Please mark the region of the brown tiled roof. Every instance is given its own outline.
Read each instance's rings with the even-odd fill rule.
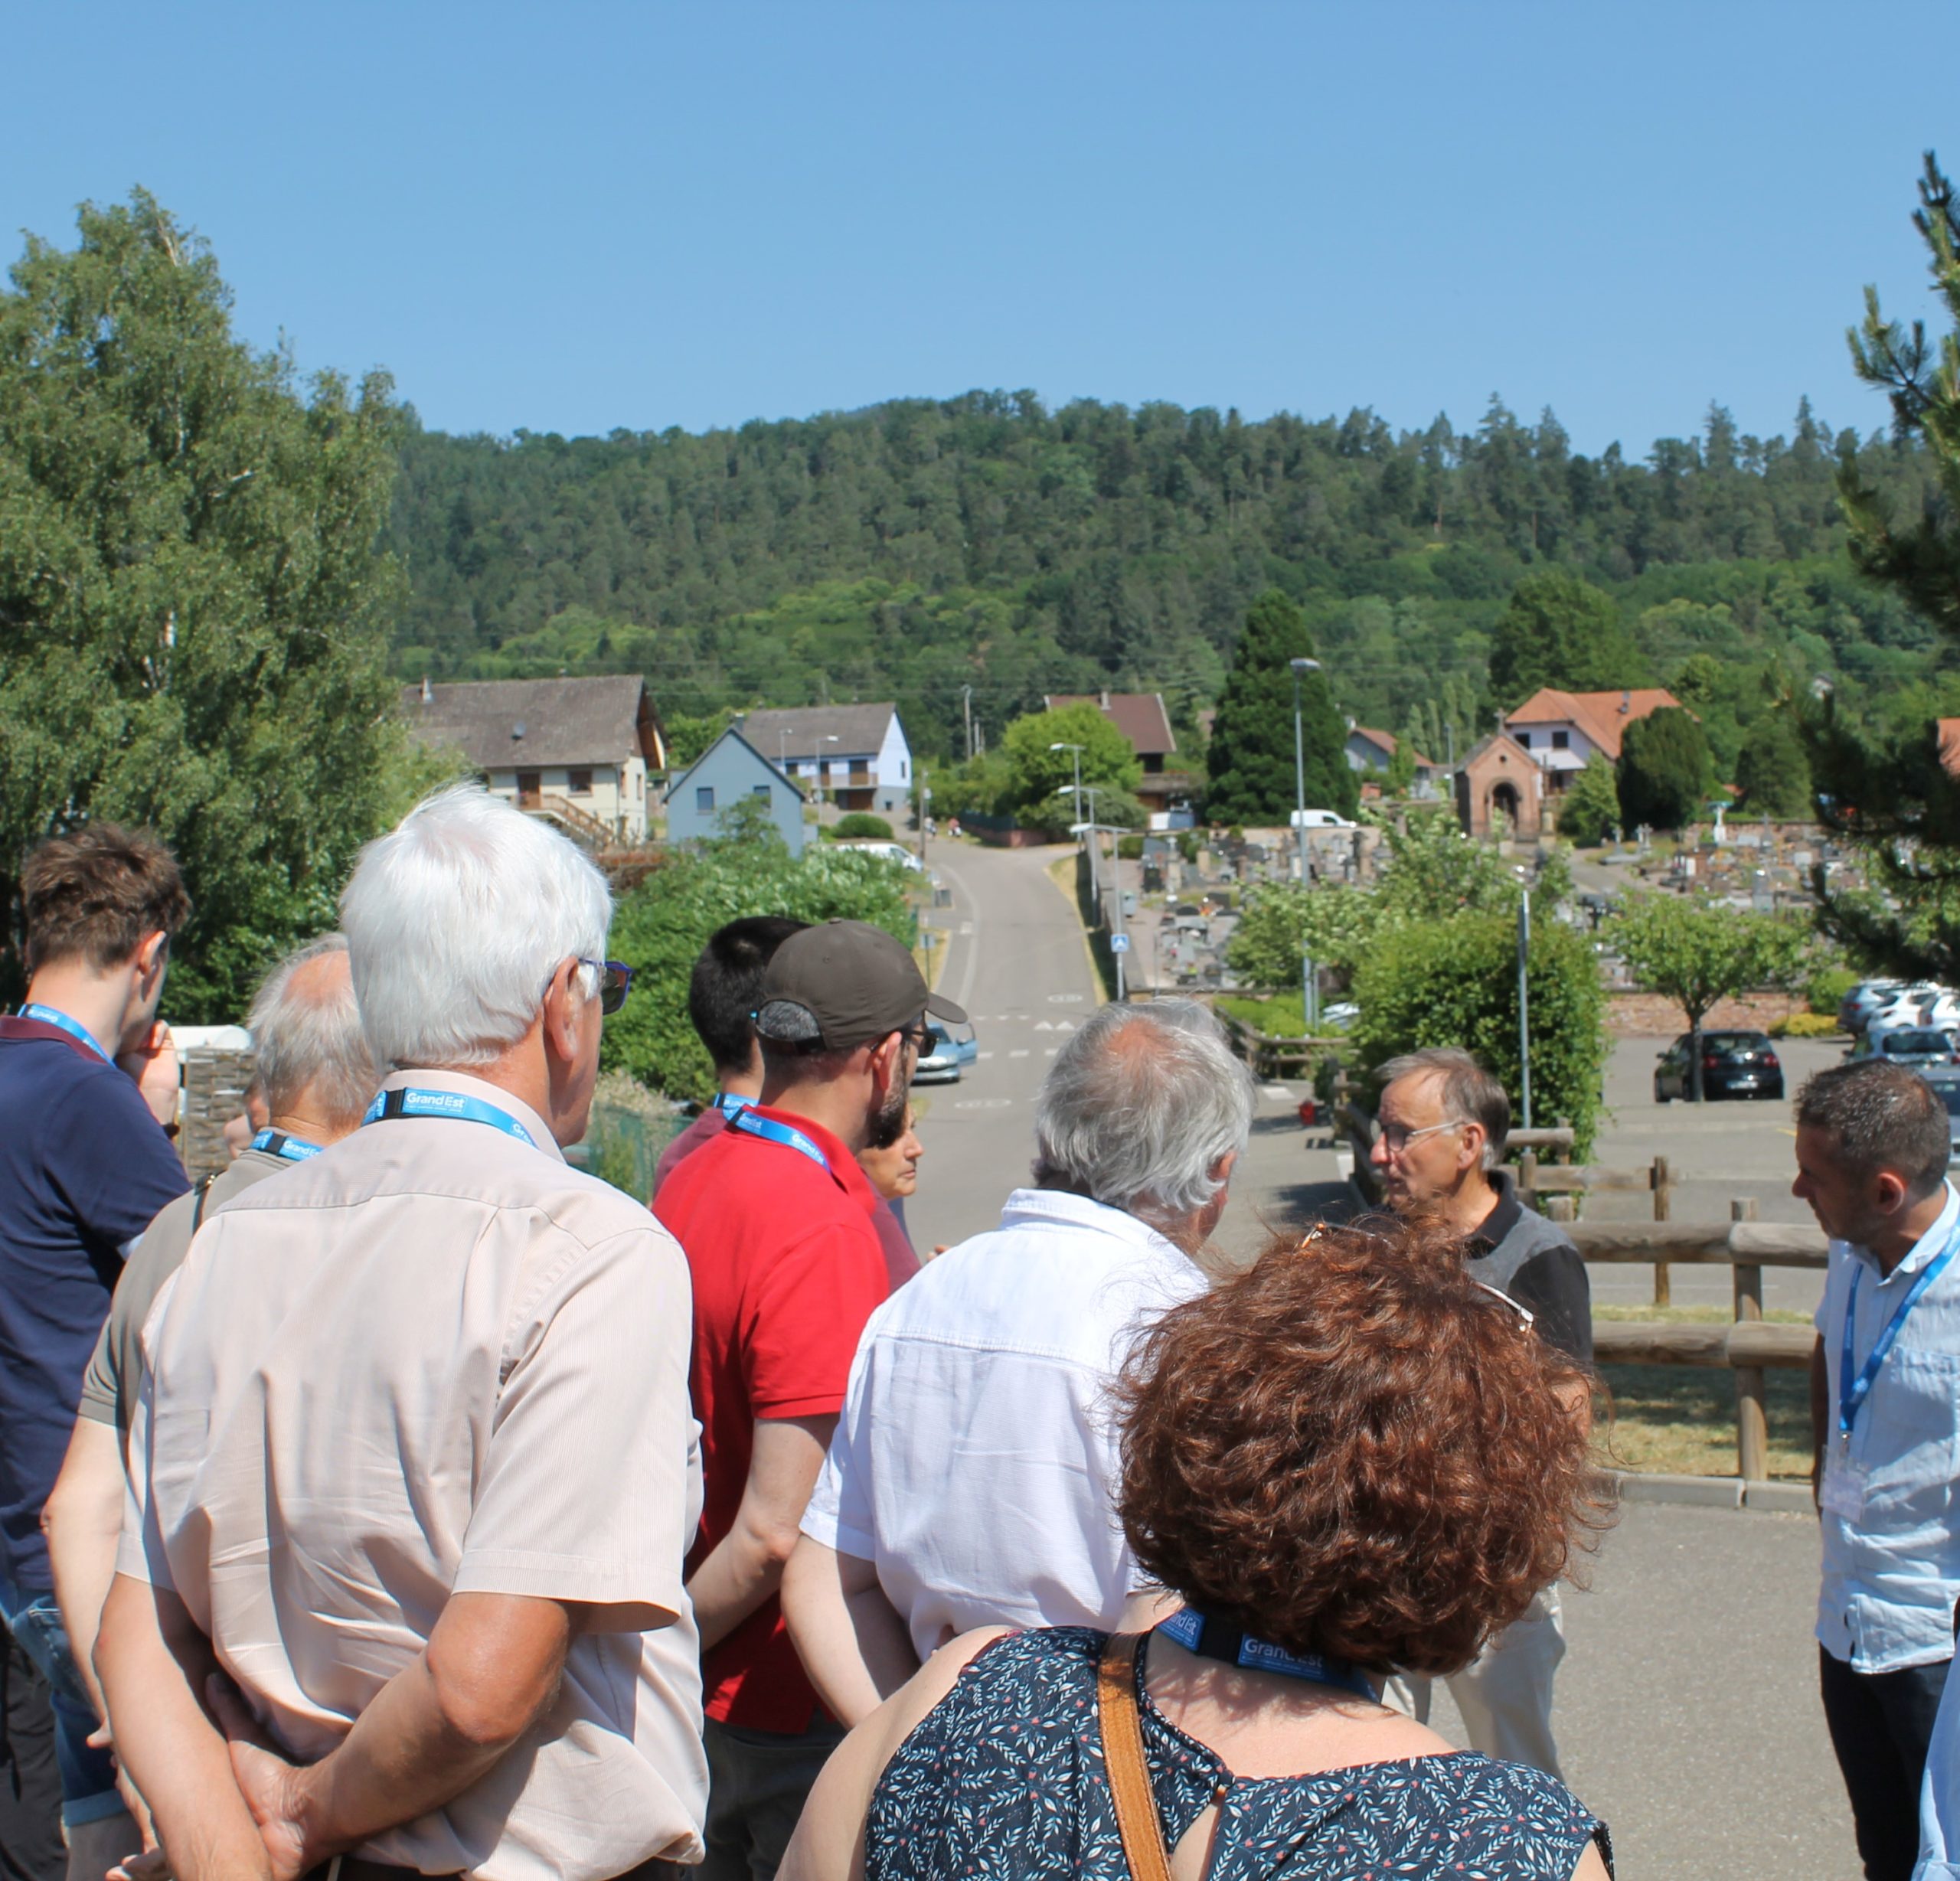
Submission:
[[[1576,725],[1610,759],[1619,759],[1624,727],[1663,707],[1679,708],[1681,702],[1665,688],[1619,689],[1576,694],[1544,687],[1506,717],[1507,728],[1529,727],[1541,724],[1566,722]]]
[[[891,702],[756,710],[734,721],[746,742],[776,762],[779,759],[835,759],[875,756],[881,748],[897,707]]]
[[[1357,723],[1350,727],[1350,734],[1360,736],[1374,745],[1383,753],[1385,758],[1392,759],[1399,741],[1396,734],[1380,729],[1369,727]],[[1417,750],[1413,753],[1418,769],[1431,769],[1436,768],[1432,760]]]
[[[458,749],[477,769],[620,763],[637,751],[655,769],[665,766],[664,743],[642,678],[638,674],[409,685],[401,690],[400,708],[403,720],[422,742]]]
[[[1047,710],[1057,710],[1083,703],[1094,705],[1124,734],[1138,756],[1171,755],[1178,747],[1161,693],[1104,693],[1090,695],[1048,695],[1044,701]]]

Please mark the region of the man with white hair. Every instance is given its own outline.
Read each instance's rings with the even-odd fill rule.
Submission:
[[[1387,1207],[1400,1218],[1442,1223],[1462,1242],[1470,1275],[1515,1301],[1539,1335],[1589,1373],[1593,1360],[1589,1283],[1583,1262],[1567,1234],[1519,1201],[1513,1175],[1499,1167],[1511,1124],[1511,1102],[1502,1084],[1466,1050],[1435,1047],[1392,1059],[1379,1067],[1378,1134],[1370,1154]],[[1474,1749],[1562,1777],[1551,1721],[1555,1672],[1566,1651],[1557,1585],[1537,1594],[1526,1613],[1449,1683]],[[1432,1681],[1421,1675],[1403,1673],[1390,1683],[1390,1700],[1422,1723],[1428,1722]],[[1589,1418],[1589,1398],[1574,1402],[1574,1415]]]
[[[365,851],[341,902],[358,1001],[383,1087],[353,1135],[240,1196],[207,1221],[145,1328],[145,1386],[132,1429],[132,1497],[95,1655],[118,1745],[178,1881],[222,1874],[299,1875],[331,1862],[341,1881],[408,1874],[597,1881],[697,1858],[704,1785],[694,1634],[680,1576],[700,1504],[687,1393],[689,1288],[679,1249],[637,1202],[564,1164],[560,1148],[584,1132],[605,1011],[618,1008],[631,975],[603,956],[611,907],[604,879],[564,838],[472,785],[439,792]]]
[[[1114,1628],[1143,1579],[1112,1510],[1120,1461],[1105,1394],[1139,1331],[1208,1284],[1196,1259],[1223,1213],[1231,1171],[1250,1137],[1252,1083],[1208,1012],[1187,1001],[1102,1007],[1061,1049],[1037,1099],[1034,1184],[1010,1195],[1000,1224],[935,1260],[871,1318],[855,1355],[847,1398],[782,1587],[791,1636],[823,1701],[847,1725],[861,1721],[946,1640],[981,1624]]]
[[[100,1716],[103,1713],[90,1660],[103,1602],[113,1578],[126,1492],[125,1447],[141,1380],[141,1331],[159,1290],[182,1263],[201,1220],[255,1184],[315,1155],[356,1129],[377,1085],[354,995],[345,938],[334,933],[308,943],[276,965],[260,988],[248,1018],[270,1120],[234,1161],[165,1207],[133,1244],[83,1383],[77,1426],[43,1518],[57,1600],[77,1667]],[[119,1814],[85,1827],[90,1848],[105,1852],[96,1873],[131,1847],[132,1823]],[[70,1846],[79,1847],[82,1836],[70,1828]]]

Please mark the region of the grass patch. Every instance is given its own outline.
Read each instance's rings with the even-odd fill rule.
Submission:
[[[1595,1428],[1595,1451],[1602,1465],[1627,1471],[1733,1477],[1737,1471],[1733,1373],[1727,1368],[1606,1365],[1600,1372],[1611,1402]],[[1766,1372],[1769,1472],[1772,1478],[1808,1481],[1811,1463],[1807,1373],[1792,1369],[1772,1367]]]
[[[1259,999],[1221,993],[1213,1001],[1216,1009],[1271,1037],[1298,1038],[1304,1036],[1303,997],[1298,994]]]

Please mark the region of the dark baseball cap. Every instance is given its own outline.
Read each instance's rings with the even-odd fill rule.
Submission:
[[[760,1004],[783,1001],[801,1007],[815,1019],[825,1049],[847,1050],[916,1024],[923,1013],[952,1023],[963,1022],[968,1015],[957,1004],[930,992],[910,952],[900,942],[875,926],[855,920],[833,919],[805,929],[782,941],[765,970]]]

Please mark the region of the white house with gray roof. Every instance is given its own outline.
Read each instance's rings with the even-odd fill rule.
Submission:
[[[643,679],[636,674],[412,685],[403,689],[399,710],[416,738],[430,746],[454,750],[482,776],[489,790],[524,810],[550,818],[588,842],[642,843],[647,834],[648,776],[666,769],[665,740]]]
[[[893,703],[765,709],[753,711],[735,723],[746,743],[802,785],[812,796],[827,796],[841,810],[903,814],[911,797],[914,782],[910,749]]]

